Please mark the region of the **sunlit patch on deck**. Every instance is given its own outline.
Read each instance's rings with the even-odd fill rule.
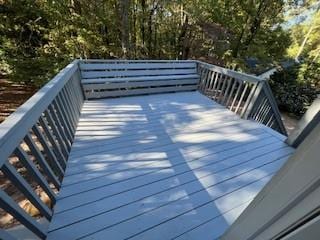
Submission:
[[[280,139],[275,136],[273,130],[254,122],[242,119],[235,114],[196,92],[165,94],[85,102],[67,168],[66,173],[49,230],[48,239],[125,239],[213,239],[220,236],[237,217],[289,156],[294,151]]]

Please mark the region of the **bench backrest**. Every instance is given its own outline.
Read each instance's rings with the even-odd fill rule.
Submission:
[[[159,60],[145,61],[136,61],[132,60],[128,61],[118,60],[88,60],[80,62],[80,67],[82,79],[83,90],[87,99],[124,96],[157,93],[184,91],[192,90],[196,90],[199,79],[199,76],[197,72],[197,63],[194,61],[163,61]]]

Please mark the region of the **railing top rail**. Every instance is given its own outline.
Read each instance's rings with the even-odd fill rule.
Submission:
[[[203,67],[216,72],[222,73],[231,77],[233,77],[240,80],[254,82],[258,82],[265,81],[265,79],[252,75],[235,71],[218,66],[210,64],[200,61],[195,61]]]
[[[68,65],[62,70],[50,81],[6,119],[0,126],[0,147],[1,151],[0,160],[0,166],[2,166],[7,159],[17,146],[17,142],[21,140],[26,134],[29,129],[33,126],[40,116],[45,110],[64,86],[68,80],[77,69],[79,60],[75,60]]]
[[[122,63],[188,63],[192,62],[195,63],[198,61],[194,60],[151,60],[137,60],[119,59],[79,59],[80,63],[114,63],[112,62],[119,63],[117,62]]]

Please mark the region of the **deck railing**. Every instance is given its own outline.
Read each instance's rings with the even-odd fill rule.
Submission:
[[[268,82],[261,78],[254,76],[238,72],[202,62],[198,62],[198,73],[200,74],[199,91],[244,118],[253,120],[261,123],[285,135],[287,134],[284,126],[276,103],[269,86]]]
[[[268,85],[265,81],[259,78],[200,62],[194,61],[110,61],[96,60],[86,61],[76,60],[65,68],[54,78],[0,125],[0,166],[2,177],[23,194],[28,201],[49,221],[53,215],[52,208],[56,200],[56,195],[59,190],[66,166],[67,159],[69,154],[85,97],[90,98],[112,97],[167,92],[198,90],[209,97],[245,118],[256,120],[285,134],[285,131],[277,108]],[[25,212],[5,189],[0,189],[0,207],[41,238],[46,238],[46,231],[35,219]],[[36,192],[36,187],[40,187],[50,200],[51,206],[45,203]],[[3,230],[0,230],[0,238],[6,234]]]
[[[20,191],[29,202],[38,210],[41,215],[50,220],[52,216],[52,209],[42,200],[31,186],[30,181],[37,184],[49,198],[52,205],[56,202],[56,193],[59,189],[64,173],[68,156],[73,140],[83,101],[83,97],[80,82],[80,75],[78,67],[78,61],[76,60],[65,68],[54,78],[0,125],[0,166],[3,177],[6,181],[10,181],[10,187]],[[41,238],[46,238],[46,229],[22,209],[18,204],[5,190],[0,189],[0,207]],[[4,236],[3,230],[1,230],[2,234]],[[23,169],[27,171],[20,171]]]

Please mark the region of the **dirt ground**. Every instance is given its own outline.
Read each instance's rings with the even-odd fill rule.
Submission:
[[[21,84],[13,83],[9,81],[4,79],[0,79],[0,123],[4,121],[5,119],[36,92],[37,90],[35,87],[27,86]],[[0,171],[0,186],[2,190],[3,190],[19,203],[23,208],[30,207],[30,203],[28,203],[16,188],[5,178]],[[11,216],[0,209],[0,228],[8,228],[18,224]],[[26,169],[19,165],[17,159],[11,158],[10,160],[13,164],[19,171],[22,175],[26,175]],[[41,195],[40,190],[36,184],[32,184],[32,186],[40,196]]]
[[[13,112],[22,104],[34,94],[37,90],[35,87],[31,86],[26,86],[21,84],[13,83],[9,81],[4,79],[0,79],[0,123],[8,116]]]
[[[285,112],[281,112],[281,117],[287,131],[287,134],[290,135],[297,126],[299,121],[299,119],[291,114]]]

